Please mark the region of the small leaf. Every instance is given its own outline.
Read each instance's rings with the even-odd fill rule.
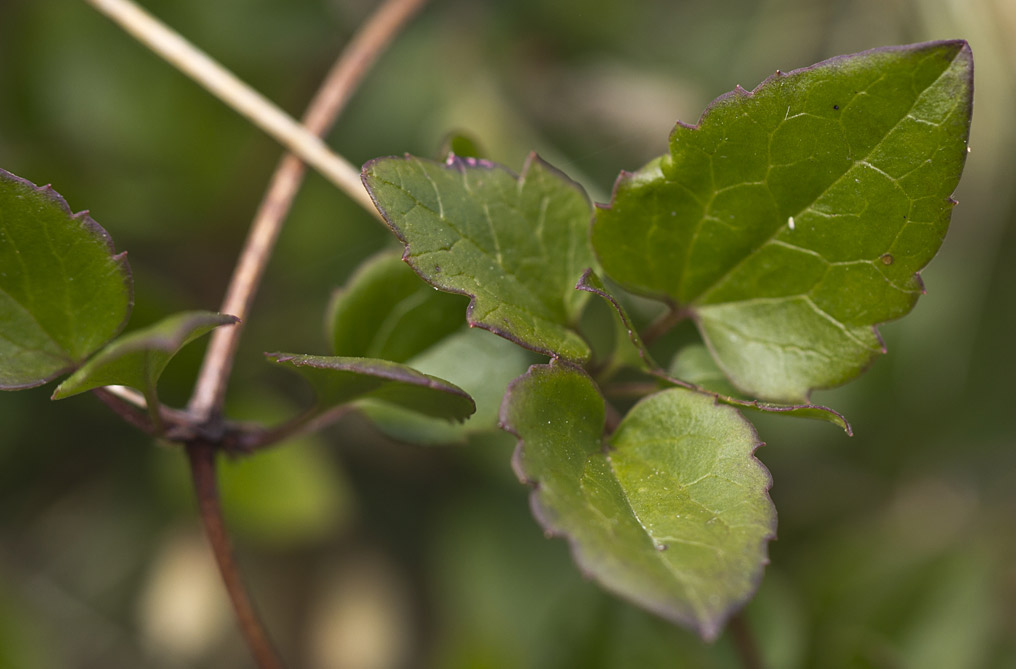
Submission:
[[[906,315],[924,290],[917,273],[932,259],[945,235],[954,202],[950,200],[964,164],[971,112],[972,58],[966,42],[952,41],[879,49],[834,59],[786,74],[778,72],[750,93],[740,88],[713,101],[696,127],[678,124],[670,138],[670,152],[638,172],[619,176],[610,207],[598,210],[591,239],[607,275],[633,291],[689,307],[719,364],[736,386],[751,395],[770,400],[799,402],[814,388],[838,385],[858,375],[884,348],[874,325]]]
[[[609,293],[600,279],[590,270],[585,273],[576,288],[598,295],[611,306],[618,318],[620,326],[628,340],[626,357],[647,372],[666,383],[709,395],[718,402],[750,410],[818,420],[832,423],[842,428],[848,435],[852,435],[852,427],[843,415],[825,406],[810,404],[782,404],[746,399],[733,387],[704,346],[694,345],[685,347],[673,362],[669,373],[663,371],[655,362],[636,331],[623,305]],[[624,347],[624,341],[618,345]]]
[[[336,291],[330,305],[327,321],[334,354],[345,356],[380,358],[397,362],[405,362],[464,326],[464,315],[467,303],[464,297],[440,292],[425,283],[397,255],[382,253],[367,261],[357,270],[345,288]]]
[[[426,375],[406,366],[388,361],[368,358],[332,357],[279,353],[265,354],[270,361],[296,371],[309,381],[317,393],[319,410],[324,410],[360,399],[369,398],[403,407],[432,417],[462,421],[475,412],[475,404],[470,396],[455,385],[434,377]]]
[[[38,386],[74,368],[119,332],[127,322],[132,306],[132,280],[125,254],[116,254],[110,236],[84,212],[73,214],[65,201],[49,186],[40,187],[0,169],[0,389],[11,390]]]
[[[618,317],[623,335],[627,338],[628,343],[618,342],[615,348],[633,348],[635,355],[622,355],[626,359],[637,360],[637,364],[645,370],[660,368],[642,341],[632,321],[624,307],[614,296],[610,294],[600,278],[589,268],[581,277],[575,288],[598,296],[604,300],[613,310]]]
[[[567,536],[580,569],[609,589],[670,620],[696,629],[705,639],[715,639],[726,619],[753,595],[767,561],[766,546],[775,531],[776,514],[767,493],[771,483],[768,471],[752,455],[759,442],[752,426],[734,409],[717,405],[711,397],[679,388],[656,393],[635,406],[610,439],[610,450],[603,449],[604,401],[587,374],[564,363],[534,367],[511,385],[502,406],[502,424],[520,439],[513,463],[521,479],[534,485],[532,507],[547,532]]]
[[[849,437],[853,435],[852,428],[846,417],[829,407],[813,404],[778,404],[744,398],[729,382],[718,366],[706,347],[700,344],[685,346],[674,359],[667,374],[655,373],[657,377],[681,387],[690,387],[713,395],[719,402],[741,408],[787,416],[818,420],[831,423],[843,429]]]
[[[573,329],[587,296],[572,289],[583,270],[594,263],[587,239],[591,205],[581,187],[532,154],[518,176],[504,167],[485,160],[450,158],[444,164],[409,156],[381,158],[368,162],[363,169],[363,181],[382,215],[406,247],[405,259],[428,283],[440,289],[472,297],[466,317],[471,325],[484,328],[537,352],[578,361],[588,359],[591,350]]]
[[[403,442],[425,444],[463,444],[471,434],[497,430],[498,410],[505,387],[516,377],[523,373],[532,361],[533,355],[508,341],[481,330],[464,328],[407,362],[413,369],[448,380],[469,393],[476,403],[476,413],[464,424],[453,424],[394,406],[369,400],[358,403],[361,412],[386,434]]]
[[[131,332],[114,340],[56,388],[51,399],[63,399],[99,387],[111,385],[129,386],[143,392],[148,399],[150,405],[154,405],[155,389],[158,380],[168,363],[183,347],[217,327],[237,323],[238,319],[234,316],[202,311],[191,311],[172,315],[151,326]]]
[[[444,160],[451,154],[459,158],[467,158],[486,159],[488,156],[479,143],[476,138],[464,132],[456,131],[447,134],[444,138],[438,156],[439,160]]]
[[[682,348],[671,362],[668,372],[670,376],[695,385],[706,390],[733,396],[738,395],[738,390],[734,388],[718,366],[707,348],[701,344],[691,344]]]

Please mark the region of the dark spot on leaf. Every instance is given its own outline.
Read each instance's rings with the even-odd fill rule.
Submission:
[[[880,257],[881,262],[885,265],[891,265],[894,261],[893,255],[886,253]]]
[[[839,106],[838,104],[834,104],[833,107],[834,110],[839,110]]]

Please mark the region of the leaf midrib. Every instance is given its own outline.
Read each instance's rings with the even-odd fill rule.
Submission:
[[[912,103],[878,142],[873,145],[863,157],[855,159],[837,178],[833,180],[806,205],[795,212],[792,216],[796,218],[809,209],[844,178],[856,167],[861,164],[866,164],[877,170],[868,160],[899,125],[903,119],[907,118],[927,91],[933,89],[952,68],[962,51],[957,51],[935,80],[916,95]],[[774,242],[780,233],[787,228],[787,224],[783,223],[765,240],[749,253],[745,255],[714,281],[709,287],[688,303],[693,309],[698,306],[710,306],[714,304],[727,304],[740,303],[742,300],[731,300],[724,302],[711,303],[707,305],[703,303],[729,276],[763,248]],[[688,265],[686,262],[681,281],[683,283],[688,270]],[[804,292],[797,296],[806,296]]]

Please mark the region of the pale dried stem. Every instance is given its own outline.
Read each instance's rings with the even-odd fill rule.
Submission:
[[[204,421],[220,410],[240,338],[257,290],[278,235],[305,173],[304,163],[294,154],[286,154],[279,163],[253,222],[244,248],[235,270],[221,309],[222,313],[236,315],[241,321],[233,327],[217,329],[213,334],[189,407],[196,422]],[[388,0],[362,27],[337,60],[304,115],[304,128],[317,136],[325,135],[369,69],[390,41],[423,4],[426,0]]]
[[[376,215],[376,211],[360,180],[360,170],[343,158],[330,150],[321,139],[189,42],[129,0],[84,0],[117,23],[126,31],[238,112],[243,115],[335,184],[366,210]]]

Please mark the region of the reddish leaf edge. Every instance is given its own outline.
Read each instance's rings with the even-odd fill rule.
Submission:
[[[386,225],[404,246],[402,258],[424,282],[443,292],[462,295],[470,299],[466,309],[466,321],[469,327],[486,330],[523,348],[548,357],[554,360],[567,360],[561,354],[548,348],[538,346],[522,340],[510,332],[493,325],[479,322],[472,317],[476,301],[476,295],[464,290],[455,290],[435,284],[416,267],[410,257],[411,253],[408,242],[400,228],[389,215],[367,183],[367,175],[375,163],[387,160],[414,160],[428,162],[449,169],[454,169],[461,172],[468,168],[477,168],[503,171],[517,181],[523,181],[534,163],[540,163],[542,167],[560,176],[567,185],[577,190],[587,201],[591,202],[584,188],[560,169],[552,165],[533,151],[527,155],[519,174],[502,164],[484,158],[461,157],[450,152],[444,162],[420,157],[407,153],[402,156],[391,155],[374,158],[364,163],[361,173],[361,179],[371,199]],[[571,361],[584,364],[589,356],[585,359]],[[584,337],[574,329],[575,334],[585,341]]]
[[[49,183],[41,186],[0,167],[0,178],[17,184],[22,187],[40,194],[63,210],[71,220],[78,222],[87,233],[103,243],[119,270],[128,298],[125,316],[110,338],[103,345],[107,344],[122,332],[128,323],[134,307],[134,297],[133,274],[128,260],[126,251],[116,252],[114,241],[109,233],[90,216],[90,210],[73,211],[63,196],[58,193]],[[0,390],[16,391],[39,387],[73,371],[82,365],[89,356],[79,360],[69,360],[67,366],[43,379],[25,384],[4,385],[0,384]]]
[[[712,396],[717,403],[768,413],[785,413],[801,410],[811,410],[821,412],[829,417],[824,419],[808,416],[801,417],[825,420],[841,427],[848,436],[853,436],[852,426],[845,416],[832,408],[815,404],[782,404],[767,402],[758,399],[750,400],[722,394],[682,380],[669,375],[658,365],[642,342],[626,311],[613,295],[591,283],[591,277],[596,275],[592,268],[588,268],[574,288],[591,293],[603,298],[619,317],[639,355],[645,364],[644,371],[670,385],[681,387],[702,394]]]
[[[715,98],[706,106],[694,125],[678,120],[671,135],[679,128],[698,131],[714,108],[733,97],[752,97],[765,87],[781,79],[805,73],[823,67],[834,66],[838,63],[878,53],[909,52],[946,46],[954,47],[956,51],[954,58],[966,61],[968,95],[965,104],[968,119],[972,118],[974,85],[974,67],[972,51],[968,41],[961,39],[927,41],[909,44],[877,47],[849,54],[837,55],[810,65],[785,72],[778,70],[749,91],[737,84],[734,89]],[[610,202],[593,204],[596,210],[609,210],[617,195],[619,189],[637,177],[639,171],[660,158],[658,156],[637,171],[621,170],[612,188]],[[689,315],[695,323],[710,353],[716,358],[711,342],[703,333],[696,310],[690,305],[679,305],[688,308]],[[883,356],[889,351],[878,327],[899,318],[872,324],[871,329],[879,344]],[[634,294],[660,301],[673,306],[670,296],[632,290]],[[848,381],[858,377],[868,371],[879,357],[874,353]],[[927,265],[914,273],[914,279],[919,288],[918,295],[926,295],[926,289],[921,273]],[[809,387],[804,398],[809,399],[812,392],[837,387],[844,383]],[[840,414],[825,407],[807,404],[800,408],[816,408],[830,411],[842,418]],[[970,125],[968,121],[964,143],[969,146]],[[955,207],[959,202],[950,196],[947,203]],[[961,158],[961,175],[966,160],[965,153]],[[849,435],[853,435],[848,423],[845,429]],[[597,219],[594,214],[592,226]]]
[[[403,364],[380,359],[336,356],[323,356],[276,352],[264,353],[268,361],[282,365],[289,364],[295,367],[307,367],[315,369],[350,372],[385,380],[400,382],[421,387],[425,387],[468,400],[476,413],[475,400],[466,391],[447,381],[421,372]],[[456,421],[464,422],[465,418]]]
[[[700,621],[688,618],[664,607],[652,606],[608,585],[601,582],[593,569],[588,566],[577,540],[566,530],[558,528],[551,521],[540,500],[541,481],[529,478],[523,470],[522,460],[525,442],[511,423],[507,415],[512,395],[522,381],[559,366],[578,372],[590,379],[602,400],[602,393],[594,380],[580,367],[567,361],[556,359],[546,364],[533,365],[523,374],[512,381],[506,389],[499,411],[499,427],[515,437],[517,441],[511,460],[512,469],[520,482],[530,488],[529,504],[532,515],[543,530],[547,539],[559,538],[566,541],[574,563],[584,578],[595,582],[625,600],[679,626],[696,631],[704,641],[711,643],[716,640],[731,618],[752,600],[757,593],[766,568],[770,563],[768,544],[777,538],[777,514],[774,505],[770,531],[761,539],[764,555],[756,571],[750,578],[751,588],[746,596],[730,604],[723,613],[711,621]],[[773,484],[772,472],[755,456],[756,451],[766,444],[760,438],[754,425],[745,419],[752,435],[753,445],[750,456],[755,465],[765,473],[766,481],[763,491],[767,496]],[[605,453],[609,450],[609,446],[605,440],[602,445]],[[601,425],[601,431],[606,427],[605,416]],[[736,408],[727,406],[728,410],[737,412]]]

